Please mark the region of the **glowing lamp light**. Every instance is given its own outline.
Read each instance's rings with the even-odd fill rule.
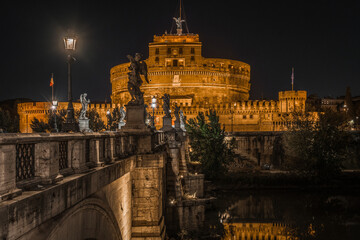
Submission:
[[[109,115],[110,115],[110,110],[107,110],[106,114]]]
[[[156,103],[157,101],[155,97],[153,97],[151,102],[151,106],[153,109],[156,108]]]
[[[76,38],[74,37],[64,37],[64,41],[65,49],[67,50],[71,50],[75,51],[76,43]]]

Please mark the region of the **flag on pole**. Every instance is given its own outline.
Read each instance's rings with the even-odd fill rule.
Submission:
[[[52,74],[50,83],[50,87],[52,87],[54,85],[53,74]]]
[[[294,66],[292,69],[291,81],[292,79],[292,89],[293,91],[294,81]]]

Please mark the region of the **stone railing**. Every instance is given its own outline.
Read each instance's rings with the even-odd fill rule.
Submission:
[[[77,173],[82,173],[87,171],[91,168],[113,163],[115,161],[141,152],[144,148],[138,148],[141,136],[118,132],[106,132],[102,133],[73,133],[69,134],[65,133],[37,134],[0,134],[0,201],[11,198],[22,193],[22,189],[30,188],[39,184],[51,184],[61,180],[65,176]],[[153,135],[153,144],[148,147],[146,151],[151,151],[157,146],[164,144],[165,141],[163,132],[158,132]]]
[[[155,147],[157,147],[161,145],[165,144],[166,140],[165,137],[165,133],[162,131],[157,131],[154,135],[154,141]]]

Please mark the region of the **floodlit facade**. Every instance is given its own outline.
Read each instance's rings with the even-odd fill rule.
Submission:
[[[153,42],[149,43],[149,57],[145,60],[148,66],[148,76],[150,83],[144,82],[141,88],[144,93],[144,99],[149,112],[152,116],[151,101],[152,96],[157,99],[157,107],[154,112],[155,124],[157,128],[161,128],[163,114],[161,97],[166,93],[170,95],[172,110],[176,103],[182,110],[187,119],[196,117],[199,112],[207,112],[211,109],[216,110],[220,120],[226,131],[276,131],[285,130],[287,125],[286,116],[293,111],[304,111],[307,95],[307,91],[281,91],[277,100],[249,100],[250,82],[250,65],[242,61],[214,58],[206,58],[202,56],[202,45],[198,34],[184,34],[180,32],[176,34],[164,34],[160,36],[154,36]],[[90,104],[89,109],[96,108],[102,119],[106,122],[106,112],[116,107],[125,106],[130,100],[127,86],[129,67],[130,63],[124,63],[110,68],[110,80],[112,87],[111,104]],[[30,125],[34,118],[45,121],[51,107],[50,103],[21,103],[17,106],[20,119],[20,132],[32,132]],[[74,103],[74,109],[80,109],[80,103]],[[66,103],[60,103],[59,109],[66,108]]]

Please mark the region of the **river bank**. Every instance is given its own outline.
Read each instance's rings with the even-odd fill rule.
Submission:
[[[206,191],[227,190],[262,189],[303,189],[342,188],[340,189],[346,188],[350,189],[355,188],[360,188],[360,171],[356,170],[354,171],[344,171],[337,176],[329,179],[323,180],[307,176],[284,171],[265,171],[245,172],[228,173],[216,179],[211,179],[206,182]]]

